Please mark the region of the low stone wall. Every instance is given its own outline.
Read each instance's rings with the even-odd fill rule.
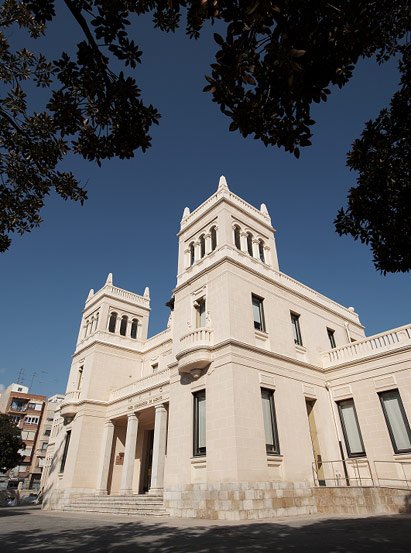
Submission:
[[[171,516],[197,518],[232,520],[271,518],[283,516],[310,515],[317,512],[314,495],[310,486],[306,483],[268,482],[242,482],[237,483],[195,484],[188,485],[180,489],[168,490],[164,491],[164,505],[167,511]]]
[[[313,489],[313,496],[315,500],[318,514],[389,514],[396,513],[411,512],[411,490],[379,487],[321,487]]]

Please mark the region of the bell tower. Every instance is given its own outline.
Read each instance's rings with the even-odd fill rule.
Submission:
[[[181,284],[209,264],[210,260],[227,256],[232,258],[242,265],[246,265],[263,272],[278,271],[278,262],[274,235],[275,231],[271,224],[271,218],[264,203],[259,210],[251,205],[229,190],[225,177],[221,175],[217,191],[201,205],[192,212],[186,207],[180,224],[179,239],[179,251],[177,285]]]

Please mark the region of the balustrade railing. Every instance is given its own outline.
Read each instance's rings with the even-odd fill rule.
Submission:
[[[182,336],[180,340],[180,351],[182,351],[195,347],[209,346],[212,342],[212,336],[213,330],[208,327],[200,327]]]
[[[62,405],[63,405],[70,402],[77,401],[79,400],[80,394],[80,390],[75,390],[65,394],[64,400],[62,401]]]
[[[371,336],[362,340],[356,341],[346,345],[332,349],[322,354],[323,364],[324,368],[355,359],[360,359],[376,353],[382,352],[398,348],[407,345],[411,345],[411,325],[407,325],[386,332]]]

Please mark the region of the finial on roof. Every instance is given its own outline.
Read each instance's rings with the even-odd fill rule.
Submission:
[[[88,300],[94,296],[94,289],[90,289],[89,293],[87,297],[87,301]]]
[[[142,295],[146,298],[150,298],[150,294],[149,287],[145,287],[144,294]]]
[[[228,185],[225,177],[222,175],[219,180],[218,190],[228,190]]]
[[[185,207],[183,213],[182,219],[184,219],[190,215],[190,209],[187,207]]]
[[[108,285],[108,284],[111,285],[113,284],[113,277],[112,273],[109,273],[107,277],[106,282],[105,284]]]
[[[269,215],[269,214],[265,203],[262,203],[260,208],[260,212],[264,215],[270,216]]]

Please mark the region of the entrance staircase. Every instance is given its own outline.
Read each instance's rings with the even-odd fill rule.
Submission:
[[[68,511],[104,513],[135,516],[149,516],[153,517],[168,516],[164,506],[162,496],[139,495],[116,496],[112,495],[103,496],[91,495],[84,495],[72,499],[70,503],[63,508],[64,511]]]

